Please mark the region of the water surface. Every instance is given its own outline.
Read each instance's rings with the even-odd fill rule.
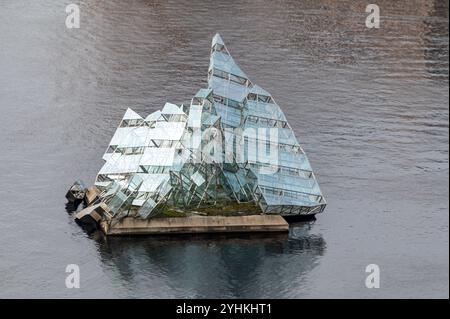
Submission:
[[[255,297],[259,298],[364,297],[448,297],[449,267],[449,143],[448,1],[378,1],[382,15],[380,29],[366,29],[365,1],[220,1],[80,0],[81,29],[65,29],[65,7],[70,1],[0,1],[0,109],[1,113],[0,158],[0,297],[76,298],[81,297]],[[325,211],[315,222],[293,224],[289,235],[272,237],[144,239],[90,239],[64,211],[66,189],[78,178],[91,184],[102,163],[101,157],[126,108],[130,107],[144,116],[162,107],[166,101],[179,104],[188,102],[198,89],[205,86],[210,40],[216,32],[221,33],[231,53],[253,81],[271,92],[283,110],[310,160],[328,203]],[[73,262],[81,267],[81,289],[65,289],[65,266]],[[366,264],[377,263],[381,270],[381,288],[368,290],[364,285]]]

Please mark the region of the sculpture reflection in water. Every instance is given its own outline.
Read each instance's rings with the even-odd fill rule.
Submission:
[[[167,237],[142,238],[106,237],[99,233],[95,235],[99,245],[99,252],[106,271],[111,272],[132,296],[146,296],[150,298],[170,298],[174,297],[199,298],[218,298],[299,297],[300,287],[304,286],[309,273],[317,266],[326,250],[326,243],[320,234],[311,234],[314,221],[292,224],[289,234],[232,235],[220,236],[216,235],[212,236],[203,235]],[[287,277],[292,279],[287,282]]]

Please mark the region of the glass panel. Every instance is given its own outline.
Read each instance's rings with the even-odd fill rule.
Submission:
[[[143,182],[143,178],[138,175],[134,175],[130,181],[128,186],[128,190],[132,192],[136,191],[141,185]]]
[[[233,82],[237,83],[241,85],[245,85],[246,83],[246,79],[242,77],[237,76],[232,74],[230,74],[230,80]]]
[[[112,182],[109,186],[106,192],[103,196],[104,197],[108,197],[114,194],[120,189],[120,186],[116,181],[112,181]]]
[[[220,78],[227,79],[229,78],[229,74],[228,73],[218,69],[214,68],[213,71],[213,75]]]
[[[146,218],[150,217],[153,211],[156,206],[156,202],[151,198],[148,198],[139,210],[139,214],[142,218],[146,219]]]
[[[112,212],[116,214],[128,198],[129,197],[120,190],[108,201],[107,205]]]

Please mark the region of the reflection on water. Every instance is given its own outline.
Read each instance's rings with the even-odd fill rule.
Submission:
[[[155,286],[155,279],[162,285],[173,289],[174,296],[201,297],[231,297],[249,298],[256,295],[262,297],[289,297],[287,292],[300,288],[308,273],[317,265],[318,259],[325,253],[326,243],[320,235],[311,235],[308,230],[313,226],[313,222],[293,224],[289,234],[214,235],[137,238],[115,237],[105,237],[97,234],[100,256],[121,281],[125,281],[133,290],[133,296],[162,296]],[[289,283],[284,279],[290,278]]]
[[[2,117],[0,139],[0,197],[3,209],[0,217],[0,297],[214,297],[231,296],[260,297],[267,296],[300,297],[448,297],[449,153],[449,134],[448,0],[376,0],[381,10],[381,29],[366,29],[365,24],[367,0],[251,0],[247,1],[157,0],[78,0],[81,10],[81,28],[68,30],[65,26],[67,0],[0,1],[0,111]],[[216,32],[221,33],[231,53],[251,80],[271,92],[284,112],[309,158],[328,203],[326,211],[312,224],[303,224],[293,228],[288,238],[228,239],[114,239],[98,242],[88,237],[64,211],[65,193],[77,178],[91,184],[102,163],[101,157],[127,107],[145,116],[163,106],[167,101],[179,104],[188,102],[198,89],[206,85],[210,40]],[[66,264],[79,263],[82,274],[82,289],[68,290],[64,286]],[[383,274],[382,289],[365,289],[365,266],[377,262]]]

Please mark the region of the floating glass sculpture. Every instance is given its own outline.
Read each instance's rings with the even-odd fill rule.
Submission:
[[[250,81],[233,59],[219,34],[213,37],[208,74],[208,88],[199,90],[192,99],[189,107],[166,103],[162,109],[143,118],[132,110],[127,110],[103,157],[106,162],[98,173],[95,184],[101,191],[99,198],[108,205],[110,218],[122,218],[126,216],[147,219],[167,213],[202,212],[206,214],[227,214],[233,212],[253,214],[312,215],[323,212],[326,204],[307,158],[280,108],[270,93]]]

